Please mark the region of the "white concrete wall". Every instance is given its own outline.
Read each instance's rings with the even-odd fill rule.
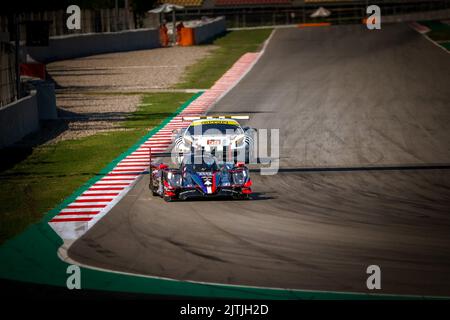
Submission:
[[[139,29],[137,30],[132,30],[116,32],[78,34],[52,37],[50,38],[48,47],[27,47],[27,53],[35,60],[39,62],[46,63],[52,61],[74,58],[96,54],[114,52],[126,51],[155,48],[160,46],[159,33],[157,29]]]
[[[194,27],[195,44],[201,44],[206,43],[212,40],[216,37],[226,32],[226,25],[224,17],[218,17],[206,23]]]
[[[35,93],[32,94],[5,106],[0,109],[0,149],[19,141],[26,135],[39,129],[39,120],[37,102]]]
[[[52,120],[57,119],[56,97],[55,94],[55,86],[53,82],[46,81],[40,80],[34,80],[29,82],[36,91],[36,98],[37,102],[39,119],[42,120]]]

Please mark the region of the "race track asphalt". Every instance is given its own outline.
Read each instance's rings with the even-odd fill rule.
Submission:
[[[120,271],[185,280],[268,287],[338,291],[366,292],[366,267],[375,263],[381,267],[383,288],[376,293],[432,295],[450,295],[450,55],[403,24],[385,25],[378,31],[370,31],[361,26],[339,26],[305,29],[278,29],[260,60],[248,75],[214,107],[211,112],[250,114],[249,125],[259,128],[280,129],[281,165],[279,174],[264,177],[253,171],[254,193],[249,201],[195,201],[166,203],[161,199],[152,197],[147,187],[149,177],[145,176],[112,211],[72,245],[68,252],[70,258],[83,264]]]

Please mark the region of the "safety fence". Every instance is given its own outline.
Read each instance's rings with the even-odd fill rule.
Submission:
[[[27,12],[19,15],[21,40],[26,38],[26,23],[35,21],[48,22],[49,32],[49,36],[56,36],[74,34],[94,33],[105,32],[112,32],[126,30],[135,29],[135,24],[133,15],[130,11],[123,8],[116,9],[82,9],[80,15],[81,29],[77,30],[69,30],[66,25],[68,19],[70,15],[64,10],[33,12]],[[6,31],[10,17],[0,15],[0,31]]]
[[[16,83],[16,77],[15,58],[14,49],[13,45],[8,42],[4,42],[0,41],[0,108],[12,102],[16,99],[17,92]]]
[[[426,1],[410,0],[399,0],[395,1],[347,1],[305,2],[300,5],[273,5],[242,7],[243,6],[227,7],[197,8],[195,9],[187,7],[183,10],[177,11],[177,20],[190,20],[201,19],[202,16],[225,16],[228,28],[236,28],[307,23],[311,23],[319,21],[328,22],[335,24],[361,23],[362,19],[367,17],[366,9],[368,4],[375,4],[380,6],[382,16],[395,16],[406,15],[418,12],[425,12],[446,9],[450,9],[450,1],[446,0],[430,0]],[[323,6],[332,13],[327,18],[311,18],[311,14],[316,11],[319,6]]]

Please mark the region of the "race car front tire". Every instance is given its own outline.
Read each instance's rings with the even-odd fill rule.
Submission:
[[[173,197],[167,196],[163,196],[164,201],[167,202],[171,202],[175,200]]]

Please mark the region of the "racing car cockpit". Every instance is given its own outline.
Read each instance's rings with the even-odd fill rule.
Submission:
[[[165,166],[151,164],[150,169],[150,185],[153,195],[158,195],[162,197],[167,201],[171,201],[177,199],[184,200],[190,198],[201,197],[230,196],[236,199],[247,199],[251,193],[251,182],[248,169],[244,163],[225,163],[218,162],[217,158],[212,155],[203,153],[203,154],[185,154],[178,170]]]
[[[216,159],[212,156],[204,154],[205,155],[197,155],[185,156],[180,166],[180,170],[184,169],[191,172],[213,172],[219,170],[219,166]]]

